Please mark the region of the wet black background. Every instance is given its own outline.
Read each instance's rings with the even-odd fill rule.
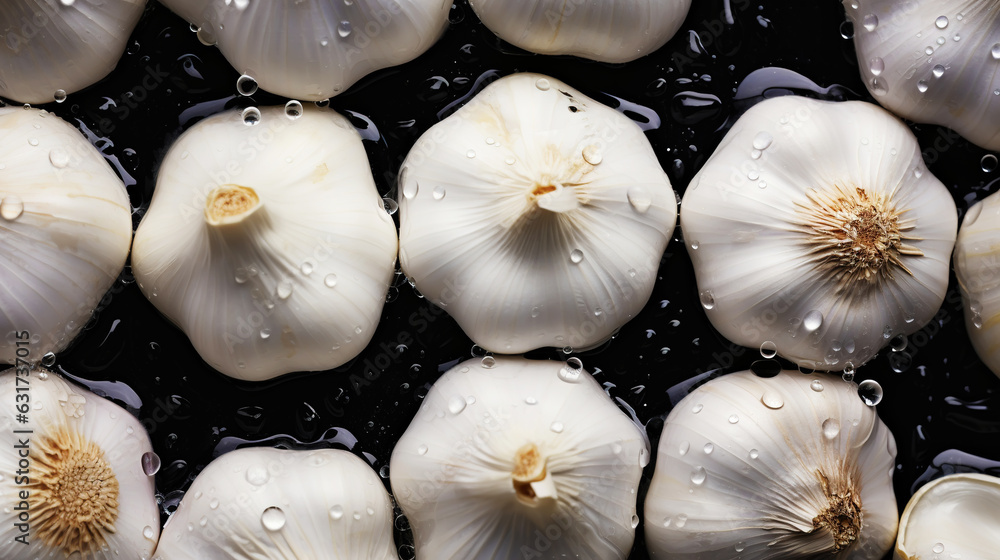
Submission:
[[[660,51],[630,64],[614,65],[569,58],[535,56],[503,43],[482,26],[464,0],[452,9],[450,27],[438,45],[413,62],[369,76],[330,103],[333,108],[351,116],[363,134],[379,192],[394,198],[395,174],[407,151],[449,104],[482,88],[490,79],[518,71],[545,72],[623,111],[643,126],[676,190],[681,193],[740,112],[760,98],[746,94],[753,84],[766,86],[765,96],[793,93],[828,99],[871,99],[861,82],[843,9],[836,1],[811,2],[730,0],[734,24],[725,23],[723,0],[697,0],[679,34]],[[57,359],[57,367],[129,409],[144,422],[164,465],[156,477],[165,520],[201,468],[222,451],[246,444],[346,447],[367,459],[388,483],[388,461],[392,450],[434,380],[456,362],[481,353],[452,320],[425,301],[398,274],[373,341],[360,357],[335,371],[293,375],[256,385],[235,381],[213,371],[201,361],[184,335],[164,320],[138,290],[127,269],[81,337]],[[127,183],[138,223],[153,190],[158,163],[174,138],[203,117],[227,108],[283,104],[286,100],[261,91],[249,98],[236,94],[237,76],[216,48],[201,45],[187,24],[154,1],[131,38],[129,49],[112,76],[61,103],[44,106],[87,132]],[[858,371],[856,380],[875,378],[886,391],[878,412],[894,433],[899,447],[895,485],[900,510],[921,480],[958,469],[1000,473],[1000,381],[979,362],[966,336],[955,278],[937,320],[912,336],[904,353],[885,351]],[[661,263],[659,279],[648,305],[614,340],[593,351],[576,354],[626,412],[634,413],[656,444],[665,414],[687,389],[675,386],[712,370],[747,369],[759,352],[730,345],[711,328],[698,302],[693,272],[677,231]],[[1000,172],[981,170],[983,151],[940,127],[913,125],[931,170],[951,189],[960,211],[998,188]],[[399,518],[397,536],[403,558],[413,557],[404,518]],[[640,524],[632,559],[647,558]],[[550,349],[532,355],[564,359],[562,350]],[[404,348],[395,349],[402,334],[416,341]],[[652,462],[646,470],[640,500],[654,468]],[[746,76],[766,66],[783,70]]]

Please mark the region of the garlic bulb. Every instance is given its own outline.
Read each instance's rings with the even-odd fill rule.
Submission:
[[[994,193],[972,206],[967,212],[957,238],[954,254],[954,267],[964,302],[966,328],[978,356],[992,372],[1000,377],[1000,194]]]
[[[153,477],[160,463],[140,422],[113,403],[73,385],[45,369],[30,370],[25,366],[0,372],[0,432],[4,438],[0,459],[0,500],[4,505],[0,519],[0,536],[4,560],[109,560],[113,558],[148,558],[155,548],[160,526]]]
[[[47,111],[0,107],[0,289],[0,358],[11,364],[18,358],[35,362],[48,352],[60,352],[79,333],[126,263],[132,232],[131,209],[125,187],[101,155],[75,128]]]
[[[176,511],[167,522],[153,560],[323,559],[328,560],[397,560],[392,530],[394,516],[392,503],[380,479],[365,462],[346,451],[327,449],[296,451],[265,448],[245,448],[227,453],[211,462],[196,478]]]
[[[123,53],[130,34],[136,26],[145,7],[145,0],[106,0],[99,2],[88,0],[9,0],[0,4],[0,96],[23,103],[45,103],[64,100],[67,94],[81,90],[107,76],[116,66]]]
[[[199,36],[204,43],[216,43],[228,61],[239,71],[252,77],[267,91],[284,96],[313,101],[323,100],[341,93],[370,72],[410,61],[428,50],[445,31],[451,0],[358,0],[339,2],[324,0],[298,0],[294,2],[251,0],[164,0],[163,4],[191,23],[200,27]]]
[[[894,560],[945,559],[985,559],[995,557],[1000,544],[1000,478],[983,474],[953,474],[934,480],[922,486],[910,500],[901,516]]]
[[[485,25],[504,40],[524,49],[542,54],[561,55],[574,55],[600,61],[619,63],[629,62],[657,50],[671,38],[682,25],[692,0],[640,0],[621,2],[611,0],[591,2],[576,0],[568,2],[553,0],[535,0],[528,2],[509,0],[470,0],[470,4]]]
[[[518,353],[545,346],[584,348],[600,344],[642,309],[652,290],[660,259],[676,223],[676,198],[644,134],[630,119],[552,78],[534,74],[517,74],[495,81],[453,115],[427,130],[409,153],[400,171],[400,259],[403,270],[428,299],[448,312],[477,344],[493,352]]]
[[[915,332],[936,314],[946,291],[957,220],[954,203],[948,191],[925,167],[918,144],[906,126],[877,106],[861,102],[832,103],[797,97],[779,97],[759,103],[741,117],[690,184],[681,206],[681,225],[695,269],[701,301],[714,327],[732,342],[755,348],[769,341],[776,345],[778,353],[802,366],[826,370],[850,370],[873,357],[894,336]]]
[[[891,477],[896,453],[895,439],[874,411],[860,400],[855,386],[831,375],[804,375],[788,370],[772,378],[758,378],[747,370],[711,380],[684,398],[668,415],[659,444],[655,470],[645,503],[645,532],[652,558],[742,558],[747,560],[817,558],[881,559],[892,545],[896,533],[897,513]]]
[[[1000,75],[1000,3],[981,0],[940,0],[933,2],[920,2],[893,0],[843,0],[848,16],[853,22],[855,31],[854,40],[862,76],[868,89],[882,105],[904,118],[950,127],[974,143],[991,150],[1000,150]]]
[[[567,363],[491,357],[460,363],[439,379],[429,391],[416,416],[393,450],[390,473],[393,492],[413,528],[417,559],[557,558],[570,557],[585,560],[625,559],[630,553],[638,520],[635,506],[637,485],[649,455],[644,434],[611,402],[601,387],[574,358]]]
[[[290,371],[323,370],[339,366],[357,355],[373,336],[394,270],[397,242],[395,229],[376,190],[360,136],[347,120],[333,111],[298,107],[287,116],[281,107],[222,113],[199,122],[175,142],[162,163],[151,204],[137,231],[132,252],[133,271],[144,295],[187,334],[204,361],[224,374],[248,380],[264,380]]]

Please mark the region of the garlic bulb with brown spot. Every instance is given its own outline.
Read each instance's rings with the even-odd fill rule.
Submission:
[[[745,370],[711,380],[690,393],[668,414],[659,444],[656,466],[645,504],[645,535],[652,558],[686,559],[739,557],[747,560],[827,558],[882,559],[895,538],[897,518],[892,479],[896,450],[894,438],[873,409],[862,402],[855,386],[831,375],[805,375],[787,370],[772,378],[761,378]]]

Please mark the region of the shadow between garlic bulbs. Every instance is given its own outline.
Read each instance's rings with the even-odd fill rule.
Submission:
[[[994,193],[969,208],[958,234],[954,254],[954,268],[962,295],[966,330],[978,356],[993,373],[1000,376],[1000,193]]]
[[[676,222],[676,199],[668,179],[640,128],[626,116],[589,98],[558,80],[537,74],[514,74],[492,83],[462,108],[425,132],[410,151],[400,170],[400,262],[405,273],[428,300],[448,312],[474,342],[490,351],[511,355],[546,346],[582,349],[600,344],[641,310],[653,288],[660,260]]]
[[[805,367],[830,371],[849,370],[870,360],[894,335],[914,333],[933,317],[943,301],[948,281],[950,256],[955,238],[957,215],[950,193],[925,167],[916,140],[906,126],[878,106],[861,102],[834,103],[789,96],[763,101],[743,114],[690,184],[682,200],[680,220],[688,251],[694,265],[701,302],[714,327],[726,338],[742,346],[757,347],[766,341],[774,342],[780,355]]]
[[[257,381],[294,371],[314,371],[335,368],[359,354],[374,334],[394,271],[397,246],[395,228],[376,189],[360,136],[345,118],[332,111],[310,107],[286,116],[282,107],[268,107],[246,119],[237,111],[224,112],[199,122],[176,140],[164,159],[150,206],[137,230],[132,251],[133,272],[144,295],[188,336],[200,356],[212,367],[229,376]]]
[[[584,560],[624,560],[630,552],[639,519],[636,514],[636,493],[642,470],[650,458],[645,434],[612,403],[599,384],[573,358],[567,363],[504,357],[465,361],[452,368],[434,384],[411,423],[393,450],[390,472],[393,493],[412,526],[417,560],[569,557]]]
[[[805,375],[787,370],[772,378],[759,378],[747,370],[716,378],[694,390],[669,413],[661,436],[653,478],[645,502],[645,532],[651,558],[764,560],[822,558],[881,559],[891,547],[896,535],[897,513],[892,481],[896,447],[892,434],[877,416],[875,408],[866,406],[858,396],[855,386],[831,375]]]

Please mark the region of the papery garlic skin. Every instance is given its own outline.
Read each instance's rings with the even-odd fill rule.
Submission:
[[[880,104],[903,118],[950,127],[974,143],[991,150],[1000,150],[1000,46],[1000,5],[990,0],[937,0],[933,2],[918,2],[894,0],[844,0],[845,9],[854,26],[854,41],[862,76],[868,89]]]
[[[69,2],[57,0],[7,0],[0,5],[0,96],[23,103],[40,104],[63,100],[67,94],[78,91],[99,81],[114,69],[125,50],[126,43],[144,11],[146,0],[78,0]]]
[[[262,88],[272,93],[303,100],[320,101],[337,95],[371,72],[410,61],[428,50],[442,35],[448,23],[451,0],[356,0],[349,2],[322,0],[273,1],[225,0],[163,0],[165,5],[191,23],[200,27],[199,36],[204,42],[215,42],[226,58],[235,69],[254,78]]]
[[[247,125],[239,112],[222,113],[199,122],[174,142],[161,167],[151,204],[138,229],[132,251],[132,267],[140,288],[159,310],[186,333],[204,361],[228,376],[249,380],[262,380],[293,371],[313,371],[334,368],[357,356],[373,336],[394,271],[397,242],[395,228],[376,189],[360,137],[347,120],[333,111],[307,107],[297,119],[288,118],[281,107],[262,108],[256,125]]]
[[[969,208],[959,231],[954,253],[954,268],[962,295],[966,329],[978,356],[993,373],[1000,376],[1000,195],[994,193]]]
[[[896,335],[913,333],[930,320],[939,309],[947,289],[950,256],[955,238],[957,215],[951,194],[925,167],[918,144],[909,129],[882,108],[863,102],[831,103],[791,96],[766,100],[751,108],[739,119],[686,190],[681,209],[681,225],[696,274],[701,302],[714,327],[734,343],[755,348],[771,340],[780,354],[802,366],[829,371],[848,370],[867,362]]]
[[[515,74],[492,83],[461,109],[427,131],[409,153],[400,171],[400,260],[402,268],[423,295],[449,313],[477,344],[494,352],[512,354],[546,346],[584,348],[600,344],[641,310],[652,290],[660,259],[676,223],[676,200],[669,181],[641,130],[630,119],[552,78],[536,74]]]
[[[915,560],[941,558],[984,559],[995,557],[1000,545],[1000,518],[997,514],[1000,509],[1000,479],[989,475],[973,473],[945,475],[924,485],[912,496],[901,516],[894,560]]]
[[[684,20],[690,7],[691,0],[611,0],[592,2],[577,0],[566,2],[554,0],[535,0],[524,2],[516,0],[471,0],[470,5],[485,25],[502,39],[522,48],[536,53],[552,55],[574,55],[593,60],[616,63],[629,62],[659,49],[677,32]]]
[[[0,361],[15,364],[17,344],[27,341],[28,361],[38,361],[45,353],[61,351],[78,334],[124,267],[132,237],[131,208],[125,186],[101,155],[74,127],[45,110],[0,107]]]
[[[578,364],[500,357],[460,363],[434,383],[417,414],[393,450],[389,471],[393,492],[413,528],[417,560],[574,557],[583,560],[625,559],[630,553],[638,520],[635,507],[637,486],[649,456],[645,435],[612,403],[598,383]]]
[[[711,380],[682,399],[668,415],[659,444],[655,470],[645,503],[645,532],[651,558],[698,559],[739,557],[747,560],[817,558],[881,559],[892,546],[898,524],[892,477],[896,452],[894,437],[872,408],[863,404],[854,385],[831,375],[806,375],[787,370],[772,378],[759,378],[747,370]]]
[[[147,473],[142,466],[158,464],[143,426],[125,410],[45,369],[17,368],[0,372],[0,430],[5,440],[0,451],[0,501],[4,506],[0,515],[0,556],[7,560],[106,560],[126,558],[149,558],[158,540],[160,521],[152,473]],[[27,511],[27,526],[17,526],[25,520],[19,516]]]
[[[392,503],[379,477],[365,462],[346,451],[323,449],[309,451],[262,448],[244,448],[227,453],[211,462],[196,478],[176,511],[166,523],[153,560],[237,560],[258,559],[397,560],[392,530],[394,517]]]

